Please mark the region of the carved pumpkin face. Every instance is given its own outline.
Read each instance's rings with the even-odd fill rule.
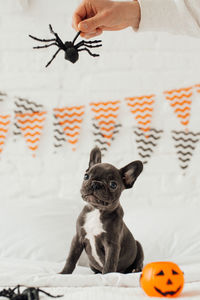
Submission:
[[[183,288],[184,282],[184,278],[183,273],[180,269],[175,263],[169,262],[152,262],[154,263],[147,264],[143,269],[142,274],[140,278],[140,282],[141,286],[148,296],[161,297],[177,297],[181,292]]]

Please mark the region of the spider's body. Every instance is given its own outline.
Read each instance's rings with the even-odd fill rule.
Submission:
[[[73,63],[75,63],[79,58],[78,50],[75,48],[72,42],[65,42],[64,44],[66,48],[65,51],[65,59],[71,61]]]
[[[54,59],[58,53],[62,50],[65,52],[65,59],[73,63],[75,63],[79,58],[79,53],[77,52],[83,51],[87,51],[90,55],[94,57],[99,56],[99,54],[94,54],[87,48],[95,48],[100,47],[102,46],[101,41],[102,40],[89,41],[85,41],[83,40],[77,44],[75,44],[76,39],[77,39],[81,32],[78,32],[73,41],[67,41],[63,43],[58,34],[54,32],[51,25],[49,25],[50,31],[54,36],[56,38],[52,39],[40,39],[31,35],[28,35],[33,39],[42,42],[52,42],[52,43],[44,45],[45,46],[37,46],[32,48],[37,49],[46,48],[54,45],[58,47],[58,49],[51,59],[47,64],[46,67],[48,67]]]

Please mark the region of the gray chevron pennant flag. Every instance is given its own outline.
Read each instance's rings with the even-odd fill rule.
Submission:
[[[7,95],[7,94],[1,91],[0,92],[0,102],[2,102],[6,99]]]
[[[163,130],[158,130],[154,128],[150,128],[148,132],[148,137],[141,128],[135,128],[134,131],[136,138],[137,147],[138,153],[140,157],[143,164],[147,164],[153,153],[156,146],[157,146],[158,142],[162,136]]]
[[[54,130],[54,146],[55,148],[59,148],[62,147],[65,142],[66,142],[65,133],[62,126],[59,121],[57,117],[56,118],[56,114],[55,112],[53,113],[54,119],[54,124],[53,122]]]
[[[174,144],[181,169],[184,170],[188,168],[190,162],[195,150],[196,146],[200,139],[200,132],[195,133],[191,131],[177,131],[173,130],[172,133],[172,139],[174,140]]]

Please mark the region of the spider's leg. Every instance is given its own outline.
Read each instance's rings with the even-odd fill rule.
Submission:
[[[101,43],[102,43],[102,40],[99,40],[87,41],[84,40],[84,43],[87,44]]]
[[[59,52],[61,50],[63,50],[59,48],[53,56],[51,60],[49,61],[45,67],[48,67],[55,58]]]
[[[73,46],[75,42],[79,35],[80,35],[81,31],[79,31],[76,35],[73,41],[72,42]]]
[[[48,293],[43,290],[42,290],[38,288],[38,291],[43,293],[50,297],[54,298],[63,297],[63,295],[57,295],[55,296]]]
[[[84,42],[81,42],[74,47],[76,48],[80,48],[78,47],[84,46],[90,48],[95,48],[103,46],[101,45],[103,44],[95,45],[87,44],[83,41]]]
[[[101,47],[103,45],[101,44],[96,45],[86,44],[84,42],[84,46],[85,46],[89,48],[94,48]]]
[[[40,39],[31,35],[28,36],[35,40],[42,42],[48,42],[55,41],[55,39]]]
[[[82,46],[84,46],[84,41],[82,41],[77,44],[73,46],[77,49]]]
[[[36,46],[32,48],[34,49],[38,49],[50,47],[50,46],[54,45],[58,46],[58,44],[56,43],[52,43],[47,45],[41,46]]]
[[[87,51],[91,56],[95,57],[100,56],[99,54],[95,54],[91,53],[91,51],[90,50],[86,48],[84,48],[76,50],[79,52],[82,51]]]
[[[20,285],[17,285],[17,286],[13,288],[10,292],[15,293],[13,292],[17,289],[18,294],[20,294]]]
[[[49,24],[49,28],[51,33],[56,37],[56,41],[57,41],[61,49],[62,47],[63,51],[65,49],[65,45],[64,44],[60,38],[57,33],[55,33],[51,25],[52,24]]]

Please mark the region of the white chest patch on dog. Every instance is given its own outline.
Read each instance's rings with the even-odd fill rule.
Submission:
[[[94,210],[88,213],[87,214],[85,220],[84,229],[86,233],[85,239],[86,238],[89,240],[91,248],[92,254],[92,255],[98,264],[103,267],[96,250],[95,237],[106,231],[103,228],[102,221],[101,223],[100,217],[100,213],[98,209],[94,209]]]

